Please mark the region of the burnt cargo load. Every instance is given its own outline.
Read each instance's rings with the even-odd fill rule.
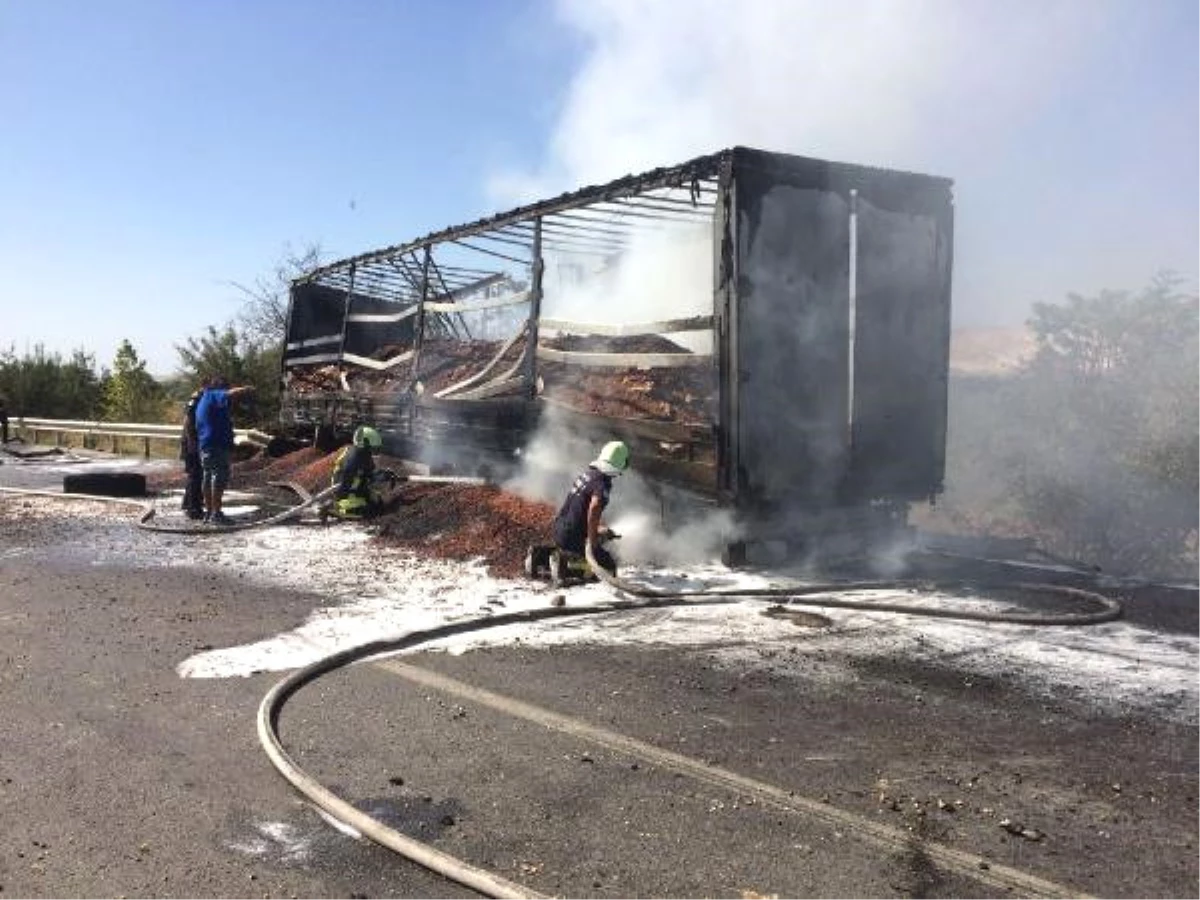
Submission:
[[[838,516],[901,515],[911,501],[932,498],[942,490],[947,404],[953,216],[951,183],[948,179],[736,147],[674,166],[591,187],[324,266],[293,283],[282,366],[284,425],[346,432],[366,421],[381,429],[393,449],[436,464],[513,461],[541,428],[584,445],[620,437],[630,444],[639,474],[724,507],[801,530]]]

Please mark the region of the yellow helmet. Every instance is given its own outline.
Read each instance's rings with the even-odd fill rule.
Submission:
[[[602,448],[599,455],[592,465],[605,474],[610,476],[619,475],[629,467],[629,448],[623,441],[611,441]]]
[[[382,440],[381,436],[377,430],[369,426],[360,426],[355,430],[352,440],[354,445],[358,447],[369,447],[373,449],[379,449],[382,445]]]

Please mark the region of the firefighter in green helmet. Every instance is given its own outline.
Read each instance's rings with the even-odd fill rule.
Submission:
[[[374,427],[360,426],[354,432],[351,444],[344,448],[337,458],[332,476],[332,483],[335,488],[332,512],[340,518],[359,518],[377,513],[385,502],[385,488],[397,481],[395,474],[387,470],[377,470],[374,454],[382,448],[382,437]]]
[[[553,536],[558,552],[552,555],[549,561],[552,580],[561,581],[572,564],[586,572],[588,568],[583,561],[586,545],[590,544],[597,563],[612,574],[616,574],[616,559],[601,545],[617,537],[602,521],[602,515],[609,502],[613,480],[629,468],[630,454],[628,446],[623,441],[611,441],[604,446],[598,455],[574,481],[552,525]]]

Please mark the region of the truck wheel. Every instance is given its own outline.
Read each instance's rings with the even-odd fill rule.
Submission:
[[[744,568],[747,564],[747,544],[743,541],[735,541],[725,545],[721,555],[723,564],[730,568]]]
[[[338,439],[336,430],[332,426],[326,425],[317,425],[314,434],[313,443],[322,453],[328,453],[338,448],[342,444]]]
[[[63,479],[63,492],[115,497],[143,497],[147,495],[145,474],[120,472],[94,472],[65,475]]]

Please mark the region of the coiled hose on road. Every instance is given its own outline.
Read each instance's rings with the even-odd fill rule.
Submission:
[[[994,614],[963,610],[938,610],[904,604],[851,601],[826,596],[819,599],[796,599],[801,596],[852,590],[920,587],[926,589],[977,586],[965,581],[885,581],[829,583],[786,588],[668,591],[620,580],[597,564],[589,545],[586,556],[595,573],[615,590],[639,598],[580,608],[554,607],[482,617],[412,632],[340,651],[294,672],[276,685],[263,699],[258,713],[258,735],[269,759],[286,780],[323,811],[372,840],[449,879],[493,898],[543,896],[489,871],[473,866],[404,834],[365,813],[327,789],[295,763],[284,748],[278,733],[279,718],[286,701],[304,686],[333,671],[370,657],[412,649],[435,640],[487,628],[559,618],[680,605],[719,604],[760,597],[787,598],[798,604],[1027,625],[1086,625],[1115,620],[1123,613],[1119,601],[1093,592],[1055,585],[1006,583],[998,586],[1042,593],[1057,593],[1098,605],[1096,611],[1065,614]]]
[[[961,579],[903,580],[836,582],[790,587],[750,589],[686,590],[667,591],[621,579],[597,563],[590,543],[585,548],[587,561],[595,575],[617,591],[649,601],[673,602],[688,598],[755,598],[759,597],[790,598],[787,605],[804,605],[887,612],[928,617],[1014,624],[1072,626],[1104,623],[1120,617],[1124,611],[1119,601],[1098,593],[1061,585],[1019,582],[984,582]],[[820,599],[797,599],[803,597],[848,591],[892,589],[950,590],[967,589],[1006,589],[1038,594],[1056,594],[1098,605],[1098,609],[1090,612],[1068,613],[991,613],[960,609],[937,609],[900,603],[857,601],[824,597]]]
[[[198,529],[193,527],[151,524],[155,514],[153,506],[139,519],[138,526],[144,530],[166,533],[201,534],[219,534],[246,530],[282,524],[298,517],[307,509],[321,502],[332,495],[336,489],[334,485],[312,496],[307,490],[295,483],[287,483],[285,486],[293,490],[302,498],[300,503],[268,518],[247,522],[237,522],[227,525],[209,526]]]

